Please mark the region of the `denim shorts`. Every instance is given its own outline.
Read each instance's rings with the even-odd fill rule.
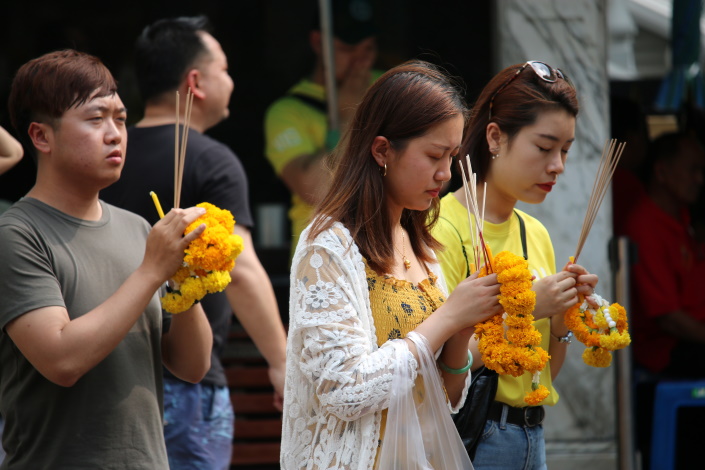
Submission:
[[[6,455],[4,450],[1,444],[2,439],[2,435],[4,427],[4,421],[1,415],[0,417],[0,464],[2,463]]]
[[[190,384],[172,378],[164,377],[164,431],[170,470],[226,470],[230,468],[234,423],[234,415],[228,387],[203,384]]]
[[[531,427],[516,425],[500,421],[487,420],[478,445],[475,457],[472,462],[475,470],[547,470],[543,425],[538,425]]]

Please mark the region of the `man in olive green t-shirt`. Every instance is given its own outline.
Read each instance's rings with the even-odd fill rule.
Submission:
[[[0,412],[6,420],[2,443],[7,454],[0,466],[1,470],[96,468],[114,470],[169,470],[162,430],[162,365],[187,382],[198,382],[209,369],[213,333],[199,304],[163,323],[157,292],[182,263],[184,248],[204,231],[204,224],[184,236],[184,229],[206,211],[201,208],[174,209],[151,229],[144,219],[98,200],[99,191],[119,179],[126,151],[126,112],[113,77],[98,58],[71,49],[46,54],[23,65],[15,75],[8,102],[13,125],[37,161],[37,180],[30,192],[0,217],[0,283],[3,287],[0,308]]]

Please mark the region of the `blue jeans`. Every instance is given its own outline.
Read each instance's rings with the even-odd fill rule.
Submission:
[[[4,449],[1,444],[2,439],[2,435],[4,427],[4,421],[1,415],[0,418],[0,464],[2,463],[6,455],[4,451]]]
[[[507,423],[503,420],[499,421],[488,420],[485,424],[483,433],[478,444],[475,457],[472,462],[475,469],[480,470],[490,469],[495,470],[547,470],[543,426],[539,425],[531,427],[525,427]]]
[[[234,415],[228,387],[200,384],[192,384],[165,377],[164,382],[164,431],[170,470],[225,470],[230,468],[234,423]]]

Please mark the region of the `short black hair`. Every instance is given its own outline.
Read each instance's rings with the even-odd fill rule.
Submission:
[[[333,36],[347,44],[355,45],[368,38],[378,35],[378,29],[375,22],[374,9],[372,3],[368,0],[331,0],[331,9]],[[320,30],[320,10],[317,8],[311,29],[314,30]]]
[[[682,144],[692,139],[694,142],[698,142],[695,138],[686,132],[682,131],[666,132],[658,136],[650,143],[645,162],[645,176],[647,184],[654,177],[657,163],[664,161],[670,161],[677,157],[682,150]]]
[[[200,32],[210,33],[212,28],[207,17],[202,15],[193,17],[182,17],[158,20],[144,29],[136,42],[135,65],[138,86],[143,100],[147,102],[167,92],[176,90],[188,69],[192,67],[201,56],[208,53],[207,49],[200,36]]]

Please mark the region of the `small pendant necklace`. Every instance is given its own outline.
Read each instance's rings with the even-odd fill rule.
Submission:
[[[405,254],[405,241],[404,230],[400,223],[400,225],[402,238],[402,250],[399,254],[403,255],[402,256],[403,263],[406,270],[409,270],[411,266],[411,263]],[[399,252],[398,248],[396,252]]]

